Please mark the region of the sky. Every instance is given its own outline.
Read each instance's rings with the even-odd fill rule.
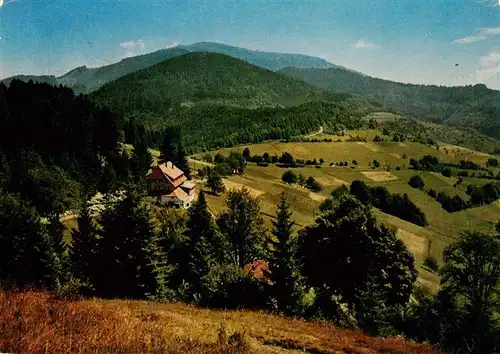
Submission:
[[[251,49],[313,55],[372,76],[402,82],[444,85],[461,85],[483,83],[492,88],[500,89],[500,0],[216,0],[0,0],[0,77],[4,78],[16,74],[40,74],[61,75],[76,67],[84,65],[91,67],[114,63],[126,57],[146,53],[180,44],[186,45],[201,41],[214,41]]]

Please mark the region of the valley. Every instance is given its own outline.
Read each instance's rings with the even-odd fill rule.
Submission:
[[[405,194],[427,215],[428,226],[422,227],[383,212],[379,210],[375,211],[379,221],[394,229],[399,238],[403,240],[415,257],[422,282],[436,291],[439,285],[439,278],[424,267],[423,262],[429,255],[441,261],[444,248],[454,241],[462,231],[471,230],[493,234],[500,215],[500,202],[451,213],[443,209],[439,203],[428,195],[426,191],[413,188],[408,184],[410,177],[420,175],[425,184],[425,189],[431,189],[451,195],[459,195],[463,198],[467,198],[466,189],[469,184],[474,185],[488,183],[487,179],[472,177],[463,177],[463,183],[455,187],[457,177],[444,177],[440,173],[414,170],[409,168],[409,158],[419,159],[426,155],[435,156],[444,163],[457,163],[461,160],[469,160],[484,166],[490,155],[475,151],[442,145],[438,151],[436,147],[412,142],[370,142],[377,135],[383,136],[382,132],[375,130],[363,130],[361,131],[348,131],[343,137],[331,136],[335,142],[299,142],[287,143],[273,142],[223,149],[212,152],[213,157],[217,152],[227,156],[232,151],[241,151],[247,146],[252,154],[261,155],[267,152],[270,156],[288,152],[298,159],[324,159],[323,165],[292,168],[295,173],[313,177],[324,187],[320,193],[313,193],[302,187],[288,185],[281,180],[282,174],[289,169],[271,164],[265,168],[249,162],[244,174],[227,177],[225,181],[227,190],[246,188],[259,200],[263,213],[271,226],[270,221],[275,218],[275,209],[281,193],[285,191],[293,212],[293,217],[297,225],[296,231],[312,223],[321,212],[319,208],[321,202],[330,197],[331,192],[342,184],[348,186],[355,180],[361,180],[372,186],[384,186],[390,193]],[[224,207],[224,195],[216,196],[207,193],[207,199],[214,214],[218,214]],[[361,136],[369,142],[346,142],[349,136]],[[205,167],[202,161],[194,159],[190,163],[194,170]],[[374,169],[371,165],[374,159],[380,162],[380,167]],[[348,166],[329,166],[344,161],[348,161]],[[200,154],[193,157],[201,159]],[[336,142],[341,137],[344,141]],[[353,159],[358,164],[352,165]]]

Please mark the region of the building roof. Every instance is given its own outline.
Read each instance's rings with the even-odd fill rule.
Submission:
[[[191,189],[195,188],[195,183],[191,181],[185,181],[181,186],[182,188]]]
[[[158,166],[165,175],[172,179],[176,179],[184,175],[184,172],[178,168],[171,162],[170,161],[165,164],[162,164]]]
[[[177,179],[184,176],[184,172],[178,168],[170,161],[164,164],[161,164],[153,168],[152,172],[145,177],[147,179],[164,179],[166,178],[173,182]],[[185,178],[181,183],[185,181]]]
[[[161,196],[164,197],[177,198],[181,200],[183,200],[189,197],[189,196],[185,191],[180,188],[177,188],[169,194],[163,195]]]

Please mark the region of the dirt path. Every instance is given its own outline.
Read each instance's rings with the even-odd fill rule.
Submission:
[[[206,167],[214,167],[214,165],[215,164],[204,161],[194,159],[190,158],[189,157],[188,162],[192,163],[196,165],[200,165]]]
[[[320,134],[324,132],[322,131],[324,131],[322,126],[320,126],[320,128],[317,132],[304,136],[304,138],[309,138]]]

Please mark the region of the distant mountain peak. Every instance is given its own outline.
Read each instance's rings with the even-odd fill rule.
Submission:
[[[125,58],[116,63],[94,68],[83,66],[75,68],[59,77],[28,76],[39,82],[46,82],[57,85],[61,84],[72,88],[77,92],[89,93],[99,88],[106,83],[117,79],[123,76],[157,64],[168,59],[182,55],[188,52],[209,52],[223,54],[245,61],[250,64],[273,71],[277,71],[286,67],[322,69],[333,68],[342,68],[323,59],[303,54],[296,54],[269,52],[238,47],[216,42],[203,41],[188,45],[179,45],[174,47],[162,49],[151,53]],[[18,76],[22,81],[27,76]],[[11,81],[6,80],[7,84]]]

